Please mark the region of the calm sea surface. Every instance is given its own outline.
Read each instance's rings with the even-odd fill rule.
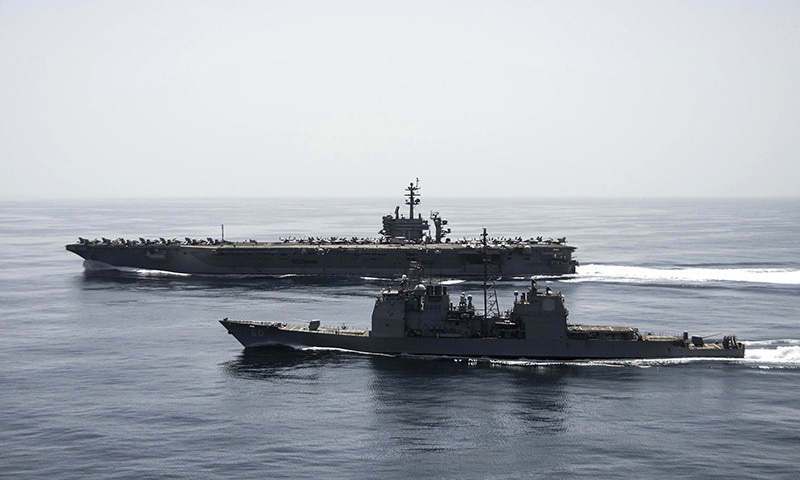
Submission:
[[[63,248],[78,238],[219,237],[222,223],[228,240],[276,240],[282,236],[378,236],[381,215],[391,213],[398,199],[298,199],[0,202],[0,478],[516,479],[531,478],[799,478],[800,467],[800,200],[700,200],[552,201],[537,199],[424,199],[421,211],[436,210],[449,220],[453,238],[477,237],[485,226],[492,236],[567,237],[581,263],[576,277],[549,280],[550,287],[565,294],[573,323],[629,325],[661,333],[735,334],[748,345],[744,361],[504,362],[391,358],[321,350],[267,350],[247,352],[216,321],[223,318],[301,322],[319,318],[324,324],[368,328],[373,301],[389,280],[361,279],[326,282],[311,279],[217,278],[137,272],[85,272],[81,259]],[[497,287],[500,309],[510,308],[514,291],[526,288],[525,279],[506,279]],[[480,284],[467,282],[456,286],[480,299]]]

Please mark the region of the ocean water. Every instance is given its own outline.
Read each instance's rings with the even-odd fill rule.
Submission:
[[[224,223],[226,239],[275,240],[282,236],[377,236],[382,215],[392,212],[397,199],[285,199],[0,202],[0,319],[0,477],[9,478],[508,479],[543,478],[799,478],[800,435],[800,200],[629,200],[447,199],[424,197],[421,212],[436,210],[449,220],[453,238],[477,237],[485,226],[491,236],[567,236],[581,263],[577,276],[539,280],[564,293],[573,323],[631,325],[645,331],[707,335],[736,334],[748,347],[744,360],[546,362],[397,358],[314,349],[245,351],[216,321],[222,318],[300,322],[318,318],[325,324],[368,328],[373,300],[389,279],[318,280],[306,278],[217,278],[142,271],[84,271],[81,259],[63,248],[79,237],[219,237]],[[510,308],[514,291],[526,287],[527,279],[505,279],[497,285],[500,309]],[[453,281],[454,286],[481,298],[479,283]]]

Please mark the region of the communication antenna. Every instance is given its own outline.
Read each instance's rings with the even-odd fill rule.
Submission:
[[[488,319],[490,314],[493,317],[499,317],[499,306],[497,300],[495,276],[489,277],[489,271],[491,264],[491,260],[487,252],[488,248],[487,231],[484,227],[482,237],[483,276],[484,296],[484,319]]]
[[[409,192],[404,196],[409,197],[406,201],[406,204],[410,206],[410,211],[409,218],[412,219],[414,218],[414,206],[420,204],[420,199],[416,198],[417,192],[421,188],[418,186],[419,180],[417,177],[416,184],[412,183],[405,189]]]

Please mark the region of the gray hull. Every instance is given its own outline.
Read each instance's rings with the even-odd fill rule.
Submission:
[[[470,357],[545,359],[556,360],[687,358],[691,357],[744,358],[744,348],[724,348],[718,343],[709,343],[699,347],[682,341],[677,337],[636,340],[543,339],[457,338],[374,337],[367,331],[328,330],[314,331],[297,327],[288,327],[272,323],[230,321],[226,319],[221,321],[222,325],[243,345],[247,348],[281,345],[291,346],[336,348],[368,353]]]
[[[99,262],[108,266],[167,271],[177,273],[222,275],[227,274],[280,276],[284,275],[396,277],[405,272],[412,261],[420,262],[430,274],[444,277],[467,278],[482,278],[484,271],[483,253],[480,248],[470,244],[450,243],[425,245],[376,243],[363,245],[356,244],[244,243],[228,243],[217,245],[166,244],[160,245],[131,245],[123,243],[90,243],[67,244],[66,249],[91,262]],[[490,246],[485,254],[490,260],[492,276],[557,275],[575,273],[576,262],[572,258],[574,247],[556,243]]]

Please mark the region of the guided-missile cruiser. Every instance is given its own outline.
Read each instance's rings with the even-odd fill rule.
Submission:
[[[454,302],[446,285],[425,283],[412,265],[410,274],[401,278],[399,287],[384,289],[374,303],[369,331],[342,327],[322,327],[320,320],[312,320],[304,325],[294,325],[280,321],[248,321],[223,319],[219,322],[246,348],[283,346],[332,348],[366,353],[454,357],[558,360],[687,358],[691,357],[744,358],[745,347],[733,334],[716,341],[685,332],[681,335],[657,335],[626,326],[598,326],[569,323],[564,296],[548,288],[540,289],[533,278],[527,292],[515,292],[512,308],[504,312],[489,308],[491,303],[485,293],[483,311],[475,307],[471,296],[461,293]]]

